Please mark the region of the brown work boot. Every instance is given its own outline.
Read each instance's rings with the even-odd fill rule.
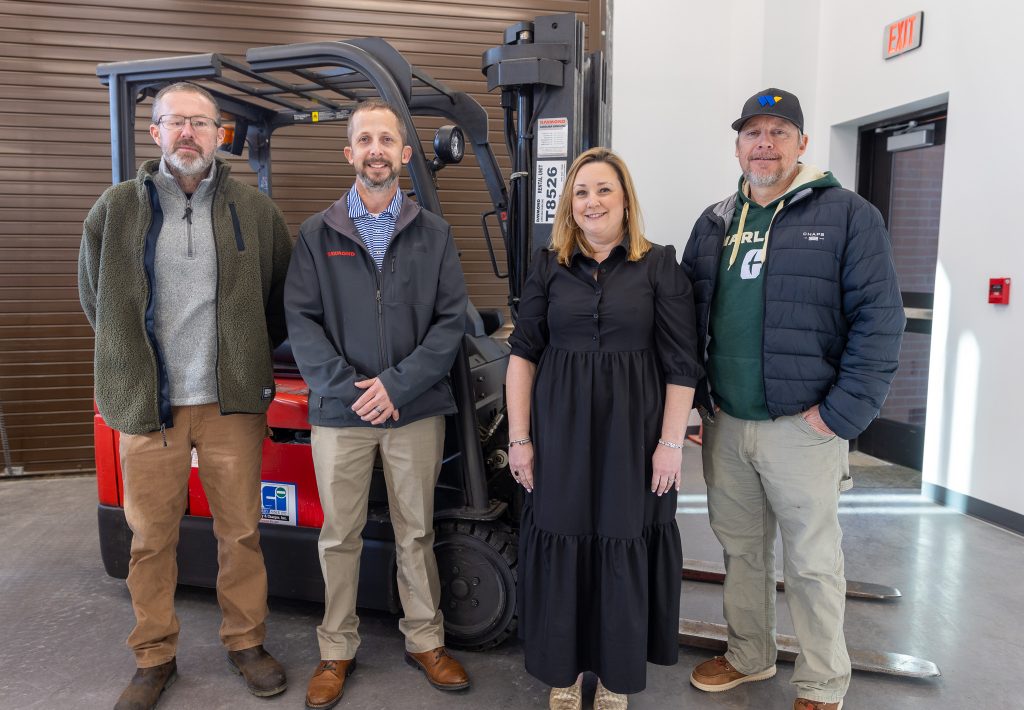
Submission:
[[[550,692],[549,701],[549,710],[582,710],[582,679],[578,679],[574,685],[562,688],[553,687]]]
[[[594,710],[627,710],[628,706],[628,695],[615,693],[605,688],[599,679],[597,685],[593,706]]]
[[[747,675],[742,673],[734,668],[724,656],[717,656],[700,664],[691,672],[690,681],[694,687],[707,692],[719,692],[729,690],[743,683],[765,680],[774,676],[776,672],[776,666],[773,665],[759,672]]]
[[[138,668],[126,689],[121,694],[113,710],[149,710],[155,707],[161,695],[176,679],[176,660],[174,658],[163,664],[146,668]]]
[[[843,700],[836,702],[827,703],[820,701],[814,701],[803,698],[797,698],[794,704],[794,710],[841,710],[843,704]]]
[[[356,659],[344,660],[321,660],[309,682],[305,701],[306,707],[316,710],[323,710],[334,707],[342,697],[347,677],[356,669]]]
[[[260,697],[269,697],[284,692],[287,686],[287,682],[284,668],[260,645],[228,653],[229,664],[232,671],[242,676],[246,682],[248,690],[254,695]]]
[[[423,671],[431,685],[440,690],[449,691],[467,689],[470,685],[470,680],[463,666],[455,659],[448,654],[443,645],[430,651],[419,653],[405,652],[405,659],[408,665]]]

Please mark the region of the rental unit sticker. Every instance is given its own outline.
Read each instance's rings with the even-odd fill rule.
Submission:
[[[261,495],[262,521],[275,524],[297,526],[296,502],[296,484],[264,481],[261,484]]]
[[[553,224],[558,201],[564,185],[566,170],[566,161],[537,161],[535,177],[535,224]]]
[[[565,116],[559,118],[543,118],[538,120],[537,127],[537,158],[554,157],[568,157],[568,120]]]

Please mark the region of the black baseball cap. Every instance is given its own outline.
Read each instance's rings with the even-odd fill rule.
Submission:
[[[781,117],[796,125],[802,133],[804,129],[804,121],[801,107],[798,98],[793,94],[777,88],[768,88],[750,97],[743,105],[741,116],[731,124],[733,130],[739,131],[747,120],[757,115],[771,115]]]

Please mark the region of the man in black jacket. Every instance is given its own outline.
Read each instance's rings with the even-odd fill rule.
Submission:
[[[729,627],[728,652],[694,668],[690,683],[705,691],[718,692],[775,675],[775,535],[780,528],[785,548],[784,571],[788,602],[801,649],[791,681],[798,687],[794,710],[838,710],[849,685],[850,664],[843,633],[845,586],[838,508],[839,491],[849,488],[848,441],[861,433],[878,413],[895,373],[905,320],[887,232],[878,210],[841,186],[831,174],[798,162],[808,143],[798,98],[772,87],[749,98],[732,128],[737,131],[736,153],[742,172],[737,192],[705,210],[693,228],[682,262],[694,285],[699,334],[704,344],[708,377],[697,387],[697,401],[704,417],[703,459],[711,524],[725,551],[724,611]]]
[[[401,168],[413,155],[402,120],[386,101],[362,102],[349,117],[346,159],[356,168],[356,186],[329,208],[304,222],[286,283],[285,304],[291,347],[308,387],[314,464],[324,518],[319,547],[326,587],[324,620],[317,630],[321,660],[309,684],[306,701],[309,708],[330,708],[341,699],[347,676],[354,670],[359,638],[355,602],[370,479],[377,450],[382,456],[398,559],[398,587],[404,613],[399,625],[406,639],[406,662],[424,672],[432,686],[445,691],[467,688],[470,682],[461,664],[445,652],[438,575],[433,550],[433,496],[443,454],[444,416],[456,410],[447,377],[464,332],[467,299],[464,280],[450,226],[403,195],[397,182]]]

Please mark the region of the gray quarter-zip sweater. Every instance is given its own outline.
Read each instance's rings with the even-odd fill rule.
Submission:
[[[217,165],[211,166],[210,173],[191,196],[186,195],[166,166],[166,161],[161,160],[159,171],[153,177],[165,215],[156,247],[155,268],[155,333],[167,371],[171,406],[208,404],[217,401],[216,361],[217,352],[216,305],[217,266],[212,224],[213,188]]]
[[[180,215],[164,209],[155,181],[160,161],[152,159],[141,166],[136,178],[108,188],[93,206],[85,220],[79,258],[79,293],[84,313],[95,330],[95,397],[98,410],[107,424],[122,433],[142,434],[173,426],[167,367],[158,347],[155,324],[156,252],[164,220],[180,219]],[[274,395],[271,350],[285,338],[282,296],[292,245],[285,219],[267,196],[229,176],[231,166],[218,158],[213,183],[212,225],[217,267],[216,288],[216,367],[217,399],[222,414],[265,412]]]

